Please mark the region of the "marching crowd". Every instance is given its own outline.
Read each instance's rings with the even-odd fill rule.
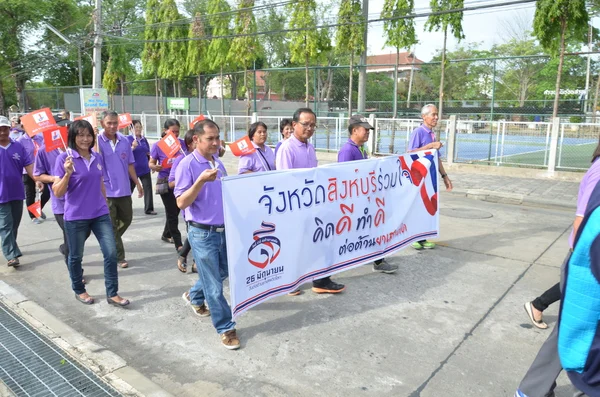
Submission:
[[[118,133],[118,114],[112,111],[102,113],[99,130],[83,119],[71,122],[66,112],[57,117],[58,123],[69,125],[65,148],[46,152],[42,138],[23,133],[18,121],[0,117],[0,233],[3,254],[11,267],[19,267],[22,254],[17,243],[17,234],[23,211],[23,199],[28,207],[36,201],[36,190],[42,208],[50,199],[53,213],[65,239],[59,248],[64,257],[75,298],[85,304],[93,304],[95,299],[86,292],[82,263],[85,242],[92,232],[98,241],[104,260],[104,275],[107,303],[119,307],[126,307],[131,302],[118,294],[118,268],[129,267],[122,238],[132,221],[132,195],[135,189],[144,200],[144,214],[156,215],[152,194],[159,194],[165,210],[165,223],[161,239],[173,245],[177,253],[177,269],[182,272],[187,272],[190,250],[193,257],[192,271],[199,274],[198,280],[182,297],[197,316],[210,317],[224,347],[233,350],[241,347],[230,308],[223,294],[223,282],[228,276],[221,179],[228,174],[220,158],[225,152],[219,126],[209,118],[199,121],[180,138],[181,154],[175,157],[168,157],[156,143],[151,146],[145,137],[140,120],[132,120],[131,136]],[[318,166],[315,148],[309,141],[317,129],[317,117],[310,108],[299,108],[290,119],[284,119],[280,124],[281,139],[274,150],[267,145],[267,126],[261,122],[253,123],[247,132],[255,152],[239,158],[239,174],[312,167]],[[551,395],[556,377],[562,368],[558,355],[559,338],[556,327],[523,381],[516,395],[529,397]],[[586,238],[584,226],[589,224],[593,202],[600,206],[600,188],[594,189],[600,177],[600,143],[593,157],[593,164],[582,182],[569,255],[565,261],[565,270],[571,256],[581,246],[578,241]],[[367,159],[370,155],[365,145],[373,128],[365,117],[352,115],[348,124],[349,137],[338,153],[338,162]],[[435,105],[425,105],[420,112],[424,123],[411,133],[408,151],[440,149],[443,144],[437,140],[433,131],[439,121]],[[549,292],[524,307],[535,325],[544,329],[541,313],[550,302],[562,298],[558,284]],[[313,280],[312,292],[334,294],[344,291],[345,286],[326,277]],[[373,272],[394,273],[398,267],[382,258],[373,264]],[[163,134],[171,133],[179,138],[181,126],[177,119],[168,119],[164,124]],[[600,385],[597,375],[572,381],[580,389],[592,396],[586,385],[590,382]],[[447,191],[454,187],[440,160],[438,171]],[[600,370],[600,330],[593,343],[596,367]],[[412,243],[414,249],[432,249],[435,243],[423,240]],[[183,238],[179,228],[181,212],[185,223],[188,238]],[[42,211],[38,216],[30,215],[36,224],[46,218]],[[157,173],[156,185],[152,186],[151,173]],[[599,256],[592,260],[592,266],[598,266]],[[301,293],[299,289],[288,293],[295,296]],[[594,250],[600,250],[599,243],[594,243]],[[600,300],[600,291],[594,298]]]

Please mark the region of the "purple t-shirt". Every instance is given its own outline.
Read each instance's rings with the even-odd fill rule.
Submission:
[[[314,146],[308,142],[304,143],[299,140],[292,134],[288,139],[284,141],[277,152],[276,161],[276,170],[304,168],[313,168],[317,167],[318,163]]]
[[[170,169],[169,170],[168,182],[174,182],[175,180],[176,170],[179,164],[186,156],[183,156],[180,152],[179,154],[173,161]]]
[[[217,157],[214,164],[219,170],[215,181],[205,183],[194,201],[189,207],[184,210],[184,216],[187,221],[191,221],[207,225],[212,225],[216,226],[224,224],[221,178],[227,175],[224,165]],[[204,170],[212,168],[212,164],[196,150],[181,160],[176,169],[174,194],[176,198],[180,196],[189,189],[190,189],[199,176]]]
[[[349,138],[348,140],[340,149],[338,153],[338,162],[343,162],[359,160],[368,159],[368,153],[366,149],[362,149],[354,142]]]
[[[135,149],[132,150],[134,158],[136,175],[139,177],[147,174],[151,171],[149,167],[149,162],[148,156],[150,152],[150,147],[148,142],[145,137],[137,138],[132,135],[126,136],[131,146],[133,143],[133,141],[137,139],[138,145]]]
[[[152,147],[150,153],[151,158],[156,160],[158,165],[162,165],[164,161],[167,157],[163,151],[159,147],[157,141]],[[158,178],[168,178],[171,169],[164,169],[158,172]],[[184,152],[186,147],[185,142],[181,139],[179,139],[181,147]]]
[[[256,150],[254,153],[242,156],[239,158],[238,173],[241,174],[249,171],[256,172],[262,172],[275,170],[275,155],[272,149],[268,146],[264,144],[264,150],[260,148],[253,141],[252,143]]]
[[[32,138],[28,134],[24,134],[16,140],[21,143],[32,159],[34,159],[36,151],[44,144],[43,137],[40,133]],[[26,173],[25,169],[23,169],[21,174],[25,175]]]
[[[579,187],[577,202],[576,216],[580,217],[584,217],[586,208],[592,192],[597,184],[600,180],[600,160],[596,159],[583,177]],[[570,248],[573,248],[574,234],[572,229],[569,239]]]
[[[411,133],[407,150],[408,152],[415,150],[435,141],[435,134],[428,128],[423,124],[418,127]],[[438,157],[442,156],[441,155],[441,148],[438,152]]]
[[[103,133],[98,136],[98,147],[102,155],[100,159],[103,168],[106,169],[107,178],[105,180],[106,194],[108,198],[114,198],[130,196],[131,192],[129,170],[129,165],[135,163],[134,158],[129,141],[125,136],[119,133],[116,134],[117,138],[114,151],[109,139]]]
[[[65,202],[64,221],[70,221],[94,219],[103,215],[109,214],[108,206],[101,190],[101,182],[106,185],[107,173],[102,164],[102,155],[92,151],[89,162],[85,159],[76,151],[69,150],[73,158],[73,162],[75,170],[70,177],[66,193],[64,197]],[[64,165],[67,156],[66,152],[60,154],[56,160],[54,171],[54,175],[62,178],[65,174]]]
[[[56,149],[50,152],[46,152],[45,146],[41,146],[38,151],[35,160],[33,171],[34,176],[46,175],[53,176],[56,160],[61,153],[60,149]],[[48,183],[51,200],[52,210],[54,214],[64,214],[64,195],[62,198],[58,198],[54,195],[51,182],[49,185]]]
[[[275,147],[274,151],[275,157],[277,154],[278,150],[284,141],[285,140],[282,140],[278,142]]]
[[[10,201],[21,200],[25,200],[22,178],[22,172],[23,168],[33,163],[33,160],[20,142],[12,142],[6,147],[0,146],[0,205]]]

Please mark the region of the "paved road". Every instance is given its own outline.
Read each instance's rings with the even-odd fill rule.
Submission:
[[[51,216],[42,226],[24,222],[18,238],[24,255],[20,269],[0,268],[1,278],[90,339],[123,357],[127,363],[176,396],[449,396],[510,396],[549,332],[532,328],[521,305],[557,281],[573,215],[570,209],[530,207],[478,201],[444,192],[441,197],[441,245],[433,251],[419,252],[407,248],[389,259],[401,267],[397,275],[374,274],[368,265],[334,277],[348,286],[347,291],[337,296],[317,296],[307,289],[298,297],[281,297],[265,303],[243,315],[238,322],[242,350],[231,352],[220,346],[219,340],[209,320],[195,317],[179,296],[195,282],[196,274],[182,274],[175,269],[175,250],[159,240],[165,214],[157,200],[158,217],[143,216],[142,201],[135,199],[134,222],[124,238],[131,268],[120,270],[120,293],[134,302],[129,310],[120,310],[101,303],[86,307],[76,302],[70,289],[67,273],[57,249],[62,234]],[[96,241],[89,241],[85,249],[86,278],[90,280],[88,291],[97,298],[103,296],[102,261]],[[568,382],[564,376],[559,379],[558,396],[566,396]],[[548,309],[546,319],[552,326],[556,320],[557,306]],[[530,189],[531,194],[544,196],[542,187]],[[232,171],[236,160],[227,159],[228,168]],[[455,176],[458,187],[465,179]]]

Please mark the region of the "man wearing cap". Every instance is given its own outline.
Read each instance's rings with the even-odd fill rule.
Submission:
[[[360,115],[353,115],[349,120],[348,130],[350,135],[348,140],[340,149],[338,153],[338,162],[345,162],[350,161],[363,160],[368,158],[368,151],[365,145],[369,138],[370,130],[375,129],[369,124],[368,119]],[[383,258],[375,261],[373,265],[373,271],[391,274],[397,271],[398,266],[389,263]]]
[[[118,265],[122,268],[128,267],[128,263],[125,258],[125,253],[122,236],[128,228],[131,223],[133,215],[130,180],[136,184],[139,198],[143,197],[143,188],[137,176],[134,165],[135,161],[130,143],[126,137],[118,132],[118,114],[113,111],[105,111],[102,115],[101,123],[104,130],[98,135],[98,147],[100,151],[103,165],[107,172],[107,177],[104,181],[108,205],[113,226],[117,250]]]
[[[283,142],[278,151],[276,157],[276,170],[304,168],[316,168],[318,163],[314,147],[309,141],[316,129],[316,116],[310,108],[300,108],[294,113],[292,121],[293,132],[291,136]],[[312,290],[316,293],[327,293],[334,294],[344,291],[345,286],[335,282],[329,277],[324,277],[326,278],[313,280],[313,285]],[[289,293],[292,296],[300,294],[300,290],[296,290]]]
[[[22,170],[25,169],[29,177],[33,178],[32,167],[33,169],[33,160],[29,154],[19,142],[12,141],[9,136],[9,132],[11,124],[6,117],[0,115],[0,168],[1,172],[0,183],[0,236],[3,254],[8,261],[7,266],[14,267],[20,265],[19,258],[22,254],[17,244],[17,232],[21,220],[23,209],[23,201],[25,197],[24,191],[22,187]]]
[[[412,132],[410,137],[409,144],[406,152],[410,152],[433,149],[438,150],[438,168],[443,181],[446,187],[447,191],[451,191],[453,187],[452,183],[445,170],[440,158],[441,157],[440,150],[443,145],[440,141],[437,141],[433,130],[437,125],[438,119],[438,111],[436,106],[432,104],[427,104],[421,108],[421,116],[424,122]],[[435,244],[426,240],[422,240],[413,243],[412,246],[415,249],[420,250],[424,248],[431,249],[435,247]]]

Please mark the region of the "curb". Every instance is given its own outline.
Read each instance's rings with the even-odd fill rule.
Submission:
[[[449,194],[484,201],[498,203],[536,207],[553,208],[565,210],[576,210],[576,203],[567,203],[556,200],[549,200],[541,198],[536,198],[530,197],[520,194],[499,192],[490,190],[480,189],[455,189],[450,192],[444,192]]]
[[[89,369],[125,396],[146,397],[172,397],[172,395],[128,365],[124,359],[108,350],[103,346],[97,344],[88,339],[64,323],[37,304],[26,297],[3,281],[0,281],[0,300],[30,325],[57,345],[82,365]],[[2,395],[2,386],[0,383],[0,395]]]

